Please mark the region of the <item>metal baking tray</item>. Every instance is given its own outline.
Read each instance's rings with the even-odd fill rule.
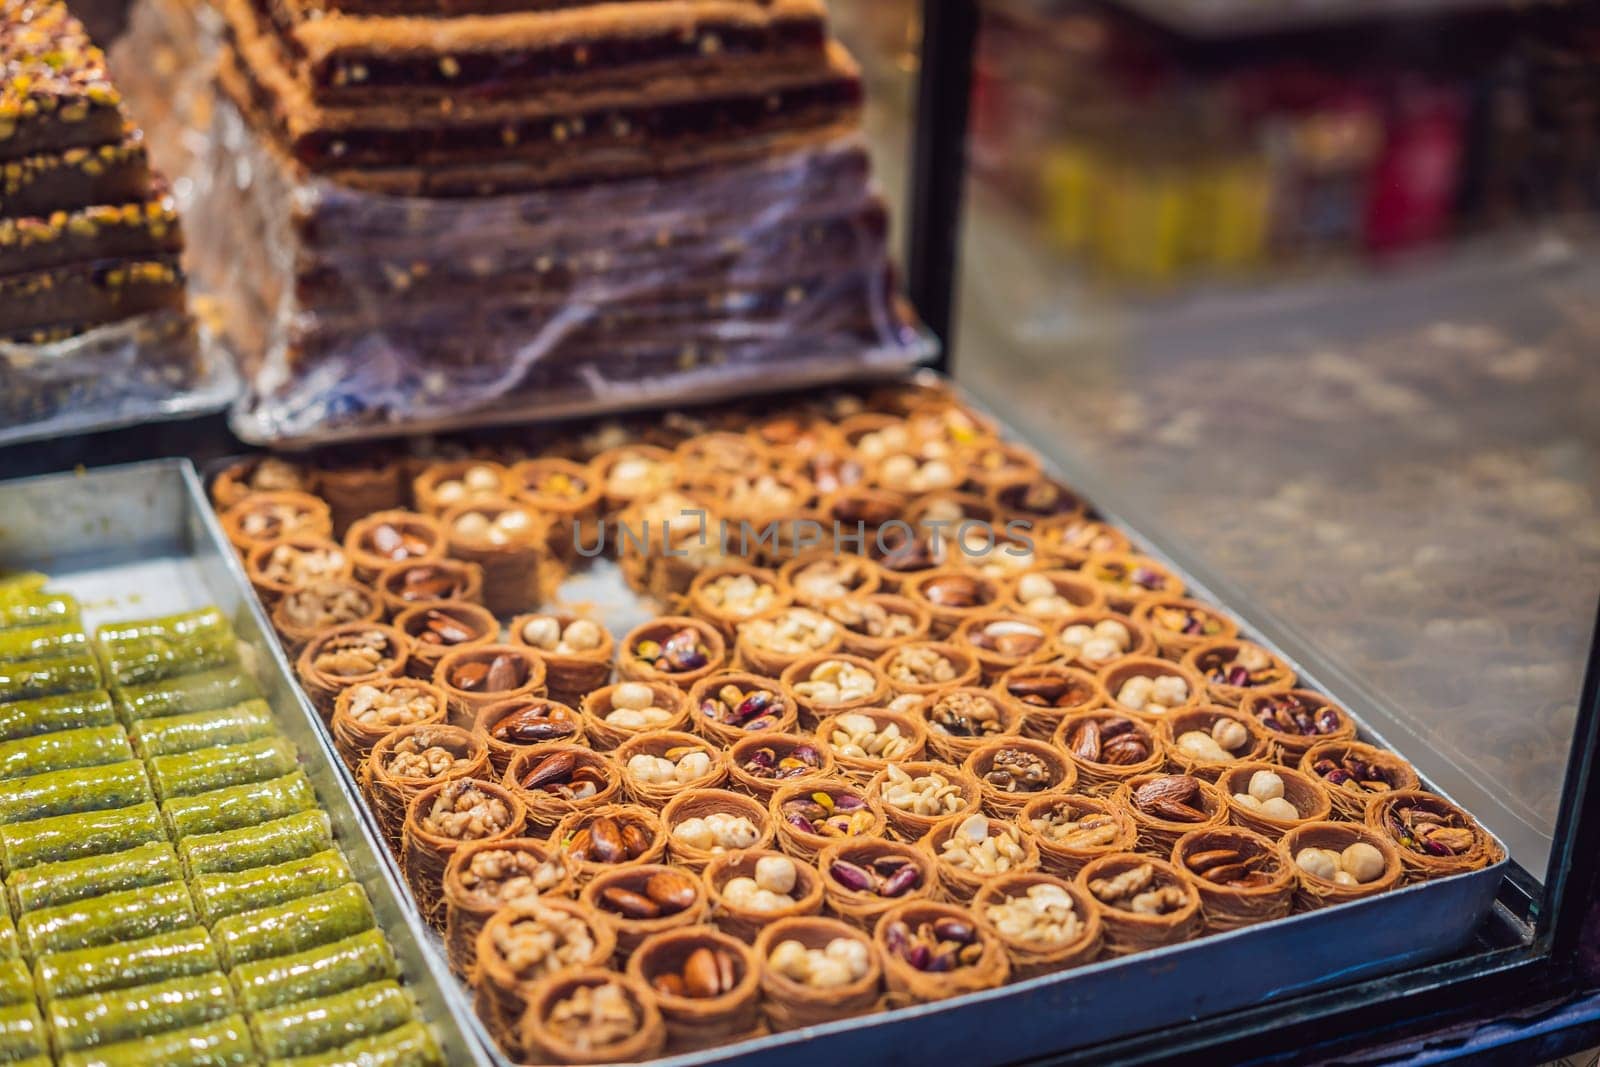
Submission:
[[[934,1059],[970,1065],[1001,1064],[1074,1049],[1396,971],[1447,956],[1466,946],[1493,906],[1510,860],[1486,868],[1411,886],[1378,896],[955,998],[859,1017],[653,1061],[659,1067],[713,1063],[752,1067],[813,1067],[818,1060],[918,1065]],[[582,605],[619,633],[639,621],[645,606],[609,561],[597,560],[592,567],[569,578],[557,594],[562,603]],[[511,1067],[473,1011],[473,995],[463,982],[448,981],[444,992],[497,1067]],[[1198,597],[1229,606],[1126,523],[1105,515],[1153,557],[1168,565]],[[414,918],[437,970],[448,971],[441,937]],[[1023,439],[980,402],[955,386],[964,404],[994,420],[1013,439]],[[1241,619],[1241,634],[1283,655],[1279,645]],[[1340,696],[1285,656],[1308,687]],[[1363,740],[1395,748],[1354,714]],[[912,374],[909,380],[951,382],[926,369]],[[378,850],[396,878],[400,872],[387,850]],[[1048,454],[1040,453],[1046,472],[1059,474]],[[241,457],[207,468],[216,473]],[[354,789],[342,762],[334,761]]]
[[[456,983],[438,955],[424,948],[426,930],[364,812],[365,806],[324,733],[317,713],[301,693],[274,634],[212,512],[193,466],[187,460],[173,459],[0,482],[0,569],[35,569],[51,575],[51,586],[79,597],[89,630],[108,621],[188,610],[214,603],[232,617],[239,636],[257,652],[259,680],[286,736],[297,746],[302,764],[355,875],[370,896],[379,924],[392,944],[404,978],[450,1064],[486,1064],[481,1034],[463,1029]]]

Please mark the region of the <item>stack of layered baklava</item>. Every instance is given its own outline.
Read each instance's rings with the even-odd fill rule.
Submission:
[[[148,167],[140,136],[123,112],[120,96],[106,75],[103,56],[59,0],[5,0],[0,25],[0,278],[0,340],[33,344],[53,341],[143,313],[184,307],[184,285],[179,259],[182,240],[173,207]]]
[[[242,120],[243,137],[215,136],[205,272],[244,314],[233,328],[255,383],[263,436],[349,422],[370,423],[590,398],[654,379],[791,367],[794,363],[910,345],[910,331],[892,296],[884,208],[870,188],[867,156],[853,137],[862,92],[855,64],[830,37],[823,0],[632,0],[599,4],[539,0],[216,0],[227,22],[218,83]]]

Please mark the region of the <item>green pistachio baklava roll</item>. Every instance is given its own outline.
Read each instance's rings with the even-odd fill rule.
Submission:
[[[35,998],[35,989],[32,974],[25,962],[18,958],[0,959],[0,1006],[6,1006],[22,1003],[32,1003]]]
[[[49,1047],[47,1033],[37,1006],[32,1000],[0,1007],[0,1062],[8,1063],[48,1055]]]
[[[0,572],[0,599],[16,595],[37,593],[43,590],[50,580],[49,576],[43,572],[26,570]]]
[[[135,753],[145,759],[187,752],[216,746],[240,744],[272,736],[278,731],[270,707],[264,700],[256,699],[221,708],[167,717],[135,720],[128,731]]]
[[[243,1017],[231,1015],[221,1019],[150,1036],[99,1047],[68,1052],[59,1058],[58,1067],[221,1067],[240,1067],[261,1062]]]
[[[22,822],[53,816],[131,806],[152,801],[154,797],[143,763],[136,759],[103,765],[57,770],[7,782],[0,789],[0,823]]]
[[[46,1000],[73,997],[154,983],[181,977],[200,975],[220,969],[220,958],[207,931],[202,926],[193,926],[114,944],[76,949],[43,955],[35,962],[34,975],[38,993]]]
[[[225,635],[232,636],[233,630],[230,620],[220,609],[212,605],[195,610],[157,617],[105,624],[96,629],[96,640],[103,646],[112,650],[120,650],[129,645],[157,638],[179,643],[198,637]]]
[[[0,743],[0,779],[16,779],[70,768],[91,767],[134,759],[134,755],[125,731],[119,724],[59,731]]]
[[[139,939],[191,926],[198,921],[186,883],[176,881],[124,891],[38,910],[22,916],[17,920],[19,936],[27,952],[36,959],[41,954]]]
[[[0,961],[20,958],[20,946],[6,893],[0,893]]]
[[[179,841],[178,852],[191,879],[208,874],[234,872],[283,863],[317,854],[333,847],[331,820],[321,809],[310,809],[275,820],[224,831],[189,835]]]
[[[0,860],[8,876],[35,865],[123,851],[149,842],[167,840],[167,832],[155,803],[142,803],[124,808],[56,816],[0,826]]]
[[[185,714],[225,707],[263,697],[259,687],[246,673],[235,667],[180,676],[145,685],[119,687],[114,696],[122,716],[130,723],[137,720]]]
[[[225,917],[302,898],[331,890],[353,880],[351,869],[342,854],[336,849],[330,849],[312,856],[283,863],[236,872],[198,875],[189,883],[201,920],[210,925]]]
[[[103,689],[0,704],[0,742],[8,742],[59,731],[116,724],[117,717],[109,692]]]
[[[101,993],[95,993],[51,1001],[44,1012],[57,1050],[75,1050],[108,1045],[219,1020],[235,1012],[231,987],[223,974],[213,972]]]
[[[284,1058],[325,1052],[358,1040],[393,1030],[414,1018],[415,1010],[409,995],[394,981],[375,983],[323,997],[258,1012],[249,1018],[259,1051],[267,1058]]]
[[[445,1061],[431,1032],[422,1022],[409,1022],[393,1030],[353,1042],[331,1051],[293,1058],[268,1060],[269,1067],[389,1067],[440,1067]]]
[[[297,953],[346,938],[375,927],[375,917],[364,890],[353,882],[333,890],[296,900],[221,919],[212,928],[213,937],[228,969],[249,962]]]
[[[51,657],[15,663],[0,663],[0,702],[23,700],[96,690],[103,687],[98,659],[86,647]]]
[[[149,776],[159,799],[168,800],[282,777],[297,767],[297,757],[293,745],[282,737],[271,737],[245,743],[216,746],[151,758],[147,763]]]
[[[317,806],[314,790],[303,772],[297,770],[277,778],[218,789],[191,796],[176,797],[165,802],[163,811],[173,838],[180,841],[192,834],[214,833],[282,818]]]
[[[354,936],[293,954],[241,964],[229,973],[241,1010],[253,1012],[326,996],[372,983],[398,978],[398,966],[391,947],[380,930],[370,929]]]
[[[12,591],[0,595],[0,630],[64,624],[79,625],[81,618],[81,609],[75,598],[67,594],[49,593],[37,589]]]
[[[19,914],[137,888],[182,880],[183,869],[172,846],[164,840],[149,842],[121,852],[37,865],[17,872],[8,880],[10,899]]]
[[[81,627],[73,623],[53,623],[40,626],[0,630],[0,663],[13,663],[52,658],[88,651],[88,639]]]
[[[110,645],[101,640],[100,647],[108,679],[113,686],[126,687],[147,685],[181,676],[218,669],[238,669],[238,639],[230,632],[220,633],[203,633],[181,639],[153,636],[131,639]]]

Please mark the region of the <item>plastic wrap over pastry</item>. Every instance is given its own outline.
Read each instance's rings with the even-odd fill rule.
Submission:
[[[480,195],[482,184],[505,187],[492,173],[458,175],[469,186],[435,195],[363,188],[307,174],[221,100],[197,178],[190,216],[196,282],[218,299],[247,386],[233,418],[236,431],[252,442],[308,441],[393,432],[399,426],[434,429],[693,400],[901,369],[929,356],[928,343],[898,299],[887,250],[888,216],[870,183],[865,147],[855,138],[818,138],[750,160],[712,165],[681,175]],[[417,180],[439,181],[450,169],[416,168]]]
[[[185,311],[152,311],[66,338],[35,344],[0,340],[0,445],[218,411],[225,407],[238,389],[238,376],[209,326],[197,325]]]

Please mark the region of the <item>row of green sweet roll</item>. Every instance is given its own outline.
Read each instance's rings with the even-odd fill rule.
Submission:
[[[99,661],[86,646],[47,657],[17,662],[0,662],[0,703],[90,692],[102,689],[102,677]]]
[[[217,608],[209,607],[196,611],[127,623],[109,624],[98,628],[95,643],[105,667],[108,680],[113,689],[149,685],[177,677],[204,671],[239,666],[239,642],[227,617]]]
[[[119,687],[112,693],[118,716],[131,727],[148,720],[193,714],[237,705],[262,698],[262,691],[250,676],[236,666],[203,671],[144,684]]]
[[[111,696],[104,688],[88,691],[0,703],[0,742],[12,742],[62,730],[111,725],[119,721]]]
[[[71,595],[48,592],[45,588],[47,581],[44,575],[32,574],[0,586],[0,631],[55,625],[73,625],[81,623],[81,612],[78,602]]]

